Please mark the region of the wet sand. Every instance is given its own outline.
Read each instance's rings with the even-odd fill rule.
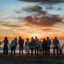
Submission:
[[[0,54],[0,64],[64,64],[64,55],[60,56],[50,56],[36,55],[37,56],[33,55],[32,56],[30,55],[18,55],[20,54],[12,55],[8,54],[10,55],[6,55]]]

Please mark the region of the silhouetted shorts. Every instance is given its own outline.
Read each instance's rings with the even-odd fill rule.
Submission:
[[[11,51],[15,51],[16,50],[16,46],[12,46],[11,49]]]
[[[35,50],[38,50],[39,48],[39,46],[37,46],[36,45]]]
[[[3,52],[6,52],[4,51],[8,52],[8,46],[6,45],[4,45]]]
[[[48,45],[47,50],[50,50],[50,47]]]
[[[23,50],[23,46],[19,46],[19,51]]]
[[[35,48],[31,48],[31,51],[35,50],[33,49]]]
[[[34,46],[30,46],[30,50],[32,51],[36,48]]]
[[[54,49],[59,49],[58,46],[54,46]]]

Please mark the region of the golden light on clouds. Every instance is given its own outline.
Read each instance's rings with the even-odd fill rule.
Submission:
[[[39,6],[32,6],[34,7],[31,6],[29,7],[26,8],[26,6],[23,10],[22,7],[21,7],[19,11],[21,12],[17,13],[15,10],[13,15],[12,13],[11,16],[7,15],[9,16],[5,15],[4,17],[6,18],[0,18],[0,39],[4,38],[6,36],[11,39],[15,37],[19,37],[20,36],[25,39],[26,38],[28,37],[29,38],[37,36],[39,38],[43,38],[49,36],[50,38],[54,38],[56,36],[61,39],[63,39],[64,37],[64,29],[63,31],[64,27],[64,19],[59,17],[60,16],[56,15],[47,14],[47,11],[43,10],[43,8]],[[23,14],[22,13],[24,13],[25,17],[24,17],[20,16]]]
[[[19,25],[19,23],[14,26],[12,25],[16,23],[12,23],[10,27],[9,22],[8,25],[4,24],[5,25],[1,24],[0,25],[0,39],[5,38],[3,37],[8,36],[8,38],[13,39],[11,38],[22,36],[20,37],[27,38],[28,37],[29,38],[37,36],[39,38],[43,38],[49,36],[51,38],[55,38],[53,37],[57,36],[61,39],[63,39],[64,37],[64,29],[63,31],[64,24],[57,24],[51,27],[47,27],[43,26],[45,27],[42,26],[30,24],[24,24],[20,23]]]

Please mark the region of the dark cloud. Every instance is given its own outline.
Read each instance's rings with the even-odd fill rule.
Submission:
[[[47,11],[43,10],[43,8],[39,6],[30,6],[32,7],[27,7],[22,9],[24,12],[25,10],[27,14],[28,11],[29,14],[34,12],[34,14],[33,15],[29,15],[26,17],[22,19],[26,20],[28,23],[29,24],[37,25],[44,26],[50,26],[50,27],[58,23],[62,22],[62,19],[57,15],[49,15],[48,16]],[[36,12],[38,14],[35,14]],[[29,12],[30,12],[31,13],[29,13]]]
[[[32,2],[64,2],[64,0],[18,0],[21,1]]]
[[[24,11],[31,12],[38,12],[42,10],[43,9],[39,6],[31,6],[33,7],[29,6],[31,7],[27,7],[23,9]]]
[[[41,9],[43,8],[39,6],[31,6],[33,7],[29,7],[23,8],[23,11],[30,12],[37,12],[39,14],[46,14],[47,12]]]
[[[30,13],[34,12],[35,13],[31,16],[28,16],[23,19],[27,20],[28,24],[38,25],[45,26],[53,26],[53,25],[58,23],[63,21],[62,20],[61,18],[60,18],[56,15],[49,15],[48,16],[47,11],[43,10],[43,8],[39,6],[31,6],[33,7],[28,7],[21,9],[24,11],[29,12],[27,13],[32,12]],[[36,13],[38,14],[35,14]]]
[[[33,18],[34,17],[29,16],[24,19],[28,21],[27,22],[32,24],[44,26],[53,26],[53,25],[63,21],[61,20],[62,19],[57,16],[55,16],[51,15],[53,16],[47,16],[37,17],[37,16]]]

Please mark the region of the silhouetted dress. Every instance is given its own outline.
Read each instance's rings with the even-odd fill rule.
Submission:
[[[29,47],[30,42],[28,41],[26,41],[25,44],[25,50],[27,53],[30,49],[30,45]]]

